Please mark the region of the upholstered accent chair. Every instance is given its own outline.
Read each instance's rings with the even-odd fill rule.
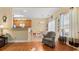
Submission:
[[[55,47],[55,36],[56,36],[55,32],[49,31],[51,32],[46,32],[48,33],[43,35],[42,43],[50,47]]]

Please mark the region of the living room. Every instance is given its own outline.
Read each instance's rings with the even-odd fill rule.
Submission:
[[[79,20],[78,16],[79,12],[79,8],[73,7],[69,8],[65,7],[67,8],[62,7],[58,8],[53,7],[47,8],[41,8],[40,6],[40,8],[18,7],[11,7],[13,8],[9,7],[0,7],[0,30],[1,30],[0,32],[1,38],[4,37],[7,39],[5,45],[1,44],[3,43],[0,44],[1,46],[0,50],[3,51],[8,51],[6,50],[11,51],[45,51],[43,50],[48,51],[68,51],[79,50],[79,44],[78,29],[79,29],[78,27],[79,23],[78,18]],[[47,33],[51,32],[52,31],[54,32],[53,35],[51,34],[46,35],[49,36],[49,35],[54,37],[53,40],[54,41],[49,42],[50,39],[49,39],[46,41],[45,41],[45,37],[44,37]],[[46,39],[49,38],[49,37],[46,38]],[[55,32],[55,36],[54,34]],[[59,41],[61,42],[58,42]]]

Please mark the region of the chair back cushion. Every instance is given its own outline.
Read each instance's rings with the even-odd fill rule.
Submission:
[[[56,33],[55,35],[55,32],[51,32],[53,31],[49,32],[46,34],[46,37],[55,37]]]

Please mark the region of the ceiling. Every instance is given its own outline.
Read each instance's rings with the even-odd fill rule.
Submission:
[[[26,8],[20,7],[15,7],[17,8],[12,8],[12,12],[14,17],[22,17],[35,18],[46,18],[52,15],[53,13],[59,9],[60,8],[52,8],[54,7],[48,8],[50,7],[46,8],[42,7],[37,8],[33,7]]]

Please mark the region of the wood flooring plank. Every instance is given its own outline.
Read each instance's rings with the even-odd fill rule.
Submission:
[[[68,46],[65,44],[64,44],[57,42],[55,46],[55,48],[51,48],[47,46],[42,43],[37,41],[32,41],[34,42],[30,42],[16,43],[9,43],[3,47],[1,49],[0,47],[0,51],[72,51],[77,50],[73,48],[69,46]]]

